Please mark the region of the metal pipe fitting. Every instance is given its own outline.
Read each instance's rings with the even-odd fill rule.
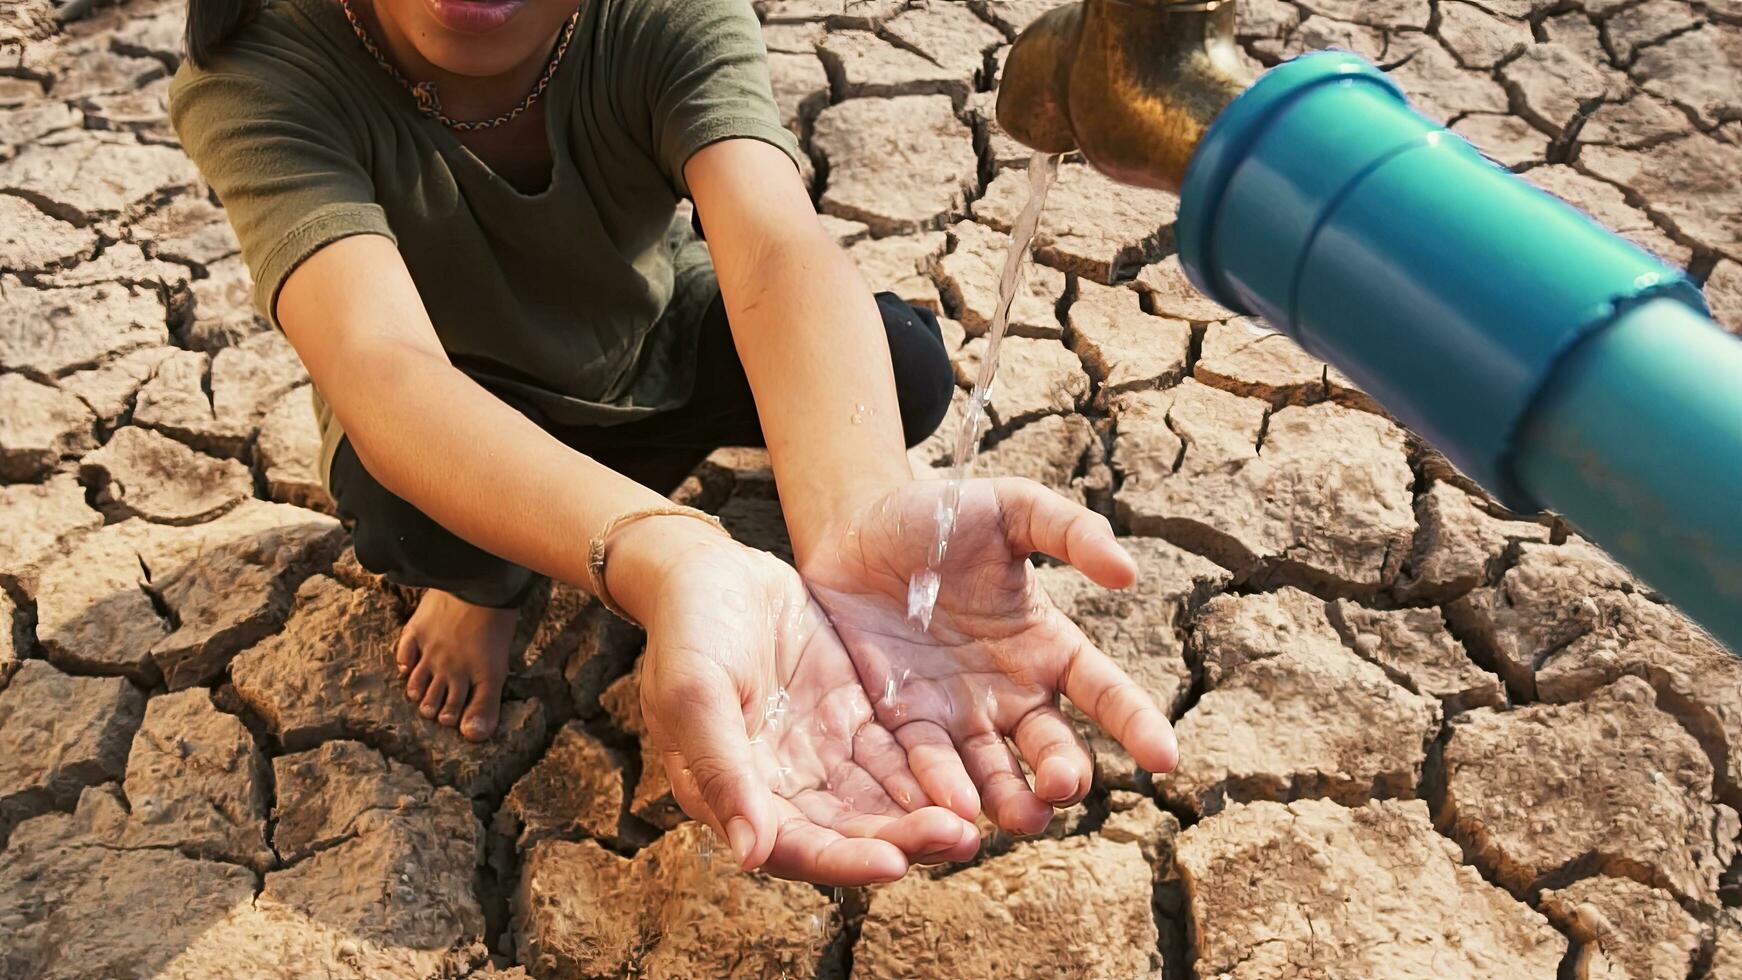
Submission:
[[[1017,140],[1038,151],[1057,153],[1080,150],[1091,165],[1117,182],[1178,192],[1187,166],[1213,120],[1251,84],[1234,41],[1235,0],[1084,0],[1054,10],[1033,22],[1016,41],[1005,66],[997,108],[998,123]]]

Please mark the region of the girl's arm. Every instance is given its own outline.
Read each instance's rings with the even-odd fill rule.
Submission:
[[[718,142],[691,156],[684,173],[705,228],[737,348],[754,392],[795,551],[799,561],[849,515],[911,480],[885,332],[873,295],[849,257],[823,229],[794,165],[777,148],[758,140],[736,139]]]
[[[586,584],[587,543],[616,515],[669,502],[662,496],[569,448],[452,366],[443,350],[401,256],[392,241],[377,235],[353,235],[320,249],[288,277],[277,299],[277,318],[366,468],[383,486],[459,536],[485,550],[567,583]],[[690,544],[714,544],[724,540],[697,521],[675,518],[637,522],[614,536],[608,584],[615,599],[645,623],[660,556]],[[661,548],[631,547],[659,541]]]
[[[695,520],[672,517],[639,521],[612,535],[607,587],[628,612],[648,628],[641,694],[642,710],[682,805],[727,838],[742,866],[830,884],[854,885],[900,877],[911,860],[971,855],[958,842],[978,839],[969,823],[932,808],[845,825],[851,839],[774,797],[747,733],[746,712],[760,713],[774,686],[787,685],[808,705],[820,701],[818,670],[838,686],[856,678],[818,615],[785,615],[789,607],[802,612],[809,599],[795,572],[772,556],[743,547]],[[398,252],[384,236],[357,234],[320,249],[287,278],[276,305],[277,317],[368,470],[382,485],[464,539],[490,552],[570,583],[586,582],[587,544],[614,516],[667,502],[665,498],[565,446],[450,365]],[[796,676],[798,663],[811,664],[811,675]]]

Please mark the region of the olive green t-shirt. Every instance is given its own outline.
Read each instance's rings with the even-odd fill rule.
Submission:
[[[277,292],[298,264],[328,243],[358,233],[394,238],[452,363],[494,392],[558,425],[616,424],[680,406],[693,387],[696,326],[716,287],[706,249],[675,216],[678,201],[688,195],[682,168],[693,153],[716,141],[744,136],[770,142],[798,160],[799,146],[781,122],[773,100],[759,24],[747,0],[584,0],[573,38],[544,97],[553,168],[548,188],[524,194],[492,171],[444,126],[417,113],[409,94],[367,54],[334,0],[276,0],[204,69],[184,62],[171,87],[171,119],[185,147],[226,208],[254,280],[256,306],[274,325]],[[325,475],[342,433],[318,397]]]

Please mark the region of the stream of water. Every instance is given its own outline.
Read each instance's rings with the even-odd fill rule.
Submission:
[[[929,629],[941,585],[940,571],[956,524],[963,485],[983,434],[991,389],[998,368],[1000,348],[1007,329],[1010,310],[1021,285],[1030,248],[1049,191],[1058,173],[1059,155],[1035,153],[1029,162],[1029,199],[1012,226],[993,319],[987,335],[987,343],[965,415],[955,437],[951,463],[934,511],[935,537],[927,556],[927,568],[911,577],[908,590],[907,613],[910,623],[922,631]]]

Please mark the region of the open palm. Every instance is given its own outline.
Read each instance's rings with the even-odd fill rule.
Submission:
[[[1177,762],[1176,744],[1166,717],[1148,696],[1051,603],[1036,581],[1028,557],[1037,551],[1068,562],[1101,586],[1126,587],[1137,571],[1102,518],[1029,480],[972,480],[963,487],[958,521],[943,563],[935,616],[924,632],[907,620],[908,582],[926,567],[941,484],[909,484],[868,508],[805,558],[801,573],[845,645],[877,721],[907,751],[912,771],[928,797],[965,814],[982,807],[996,824],[1016,834],[1043,830],[1056,807],[1074,804],[1090,790],[1093,768],[1088,749],[1058,705],[1061,693],[1122,744],[1145,769],[1167,773]],[[1035,776],[1032,789],[1021,768],[1024,761]]]
[[[682,807],[726,835],[741,863],[778,875],[822,884],[853,885],[898,879],[911,864],[968,859],[978,850],[978,832],[965,816],[934,805],[902,746],[877,714],[842,643],[793,570],[773,556],[733,546],[690,557],[671,584],[674,601],[664,603],[649,630],[649,650],[641,690],[643,710]]]

